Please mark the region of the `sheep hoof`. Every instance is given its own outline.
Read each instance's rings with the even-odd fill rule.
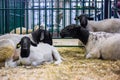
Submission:
[[[17,66],[16,62],[5,62],[5,68],[7,68],[12,67],[12,68]]]
[[[57,65],[61,63],[62,61],[63,60],[58,60],[57,62],[56,60],[54,64],[58,64]]]
[[[31,66],[32,65],[33,66],[37,66],[37,63],[36,62],[32,62]]]
[[[92,55],[91,54],[87,54],[86,57],[86,59],[88,59],[92,58]]]

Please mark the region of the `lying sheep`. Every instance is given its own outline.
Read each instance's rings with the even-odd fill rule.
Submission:
[[[3,56],[2,59],[0,56],[0,61],[3,61],[4,60],[6,64],[6,65],[4,66],[9,67],[8,65],[10,64],[7,65],[7,63],[15,59],[18,59],[18,55],[15,53],[19,52],[15,49],[17,43],[21,40],[22,37],[27,36],[33,41],[33,42],[38,44],[40,42],[48,43],[48,44],[52,45],[52,37],[48,31],[39,29],[35,31],[30,34],[23,35],[15,34],[7,34],[0,36],[0,41],[1,39],[0,44],[1,44],[0,49],[0,55]],[[9,55],[9,58],[7,58],[2,55]],[[6,51],[12,51],[8,53],[9,52],[3,53]],[[6,40],[6,42],[3,41]],[[9,45],[10,47],[11,48],[8,47]],[[5,45],[7,46],[4,46]]]
[[[52,46],[48,44],[44,43],[39,43],[38,45],[34,43],[30,40],[30,38],[25,36],[25,38],[24,36],[18,44],[17,43],[17,48],[21,47],[20,50],[19,60],[16,62],[18,66],[19,64],[28,65],[36,66],[44,63],[45,62],[53,62],[53,58],[54,59],[56,60],[55,64],[60,64],[62,62],[61,57],[57,50]]]
[[[86,50],[86,58],[94,58],[99,59],[97,58],[108,59],[115,60],[120,59],[120,48],[119,50],[120,44],[120,34],[116,33],[112,34],[114,33],[98,32],[91,32],[84,28],[78,25],[74,24],[70,25],[69,25],[63,29],[60,33],[61,37],[65,37],[70,36],[74,38],[78,38],[84,45]]]
[[[83,27],[89,30],[90,31],[97,32],[98,31],[102,31],[112,33],[120,33],[120,19],[115,18],[117,19],[113,18],[115,19],[106,19],[99,21],[94,21],[88,20],[88,17],[84,14],[81,15],[75,18],[75,20],[79,20],[82,27]]]
[[[26,34],[27,30],[25,27],[22,27],[21,30],[19,26],[18,28],[14,29],[11,31],[10,30],[10,34],[15,34],[13,33],[19,34]],[[32,31],[32,29],[28,29],[28,33],[31,33]],[[20,29],[22,32],[20,33]],[[16,29],[16,33],[15,31]]]
[[[11,31],[10,30],[10,34],[26,34],[27,32],[27,28],[23,27],[20,28],[19,26],[18,28],[14,29]],[[40,28],[41,29],[45,30],[45,25],[43,24],[39,25],[41,26],[38,25],[34,26],[34,31],[35,31]],[[33,30],[32,29],[28,29],[28,34],[33,32]],[[16,29],[16,33],[15,31]],[[20,31],[21,31],[21,32],[20,33]]]
[[[41,29],[38,29],[30,34],[32,35],[34,41],[37,43],[42,42],[47,43],[51,45],[53,44],[52,37],[51,33],[49,31]]]

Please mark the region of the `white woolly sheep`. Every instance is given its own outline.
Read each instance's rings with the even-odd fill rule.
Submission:
[[[88,20],[88,17],[84,14],[81,15],[75,18],[75,20],[79,20],[80,22],[81,27],[83,27],[89,30],[90,31],[95,32],[100,31],[112,33],[120,33],[120,19],[114,18],[110,19],[106,19],[98,21],[96,21]]]
[[[116,33],[112,33],[100,32],[91,32],[80,26],[75,24],[71,24],[73,25],[69,25],[62,30],[60,34],[62,38],[63,37],[70,36],[74,38],[78,38],[84,45],[86,50],[86,58],[95,58],[99,59],[97,58],[108,59],[115,60],[120,59],[120,48],[119,50],[120,44],[120,34]]]
[[[55,64],[60,64],[62,62],[61,57],[57,50],[52,46],[48,44],[44,43],[42,43],[42,42],[37,45],[37,44],[32,43],[32,42],[29,37],[23,37],[19,43],[17,45],[18,47],[17,48],[21,47],[20,50],[19,60],[15,62],[17,63],[17,65],[21,64],[25,65],[29,65],[36,66],[44,63],[45,62],[53,62],[53,59],[57,60],[55,62]]]

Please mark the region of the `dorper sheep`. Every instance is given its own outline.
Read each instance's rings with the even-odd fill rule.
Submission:
[[[120,34],[116,33],[112,33],[100,32],[91,32],[84,28],[79,25],[73,24],[66,26],[61,32],[61,34],[60,32],[61,37],[65,37],[70,36],[74,38],[78,38],[84,45],[86,50],[86,58],[94,58],[98,59],[99,58],[104,59],[108,59],[115,60],[120,59],[120,51],[119,46],[120,48]]]
[[[61,57],[57,50],[52,46],[48,44],[40,42],[38,45],[34,43],[30,40],[30,38],[25,36],[25,38],[24,36],[18,44],[17,43],[17,48],[21,47],[20,48],[20,52],[19,59],[20,60],[16,61],[17,65],[21,64],[24,65],[29,65],[36,66],[44,63],[45,62],[53,62],[53,60],[57,60],[55,62],[55,64],[60,64],[62,62]]]
[[[88,19],[88,17],[84,14],[81,15],[75,18],[75,20],[79,20],[80,21],[80,25],[85,28],[89,30],[89,31],[96,32],[100,31],[112,33],[120,33],[120,19],[114,18],[110,19],[106,19],[98,21],[93,21]]]
[[[5,61],[5,66],[8,67],[9,67],[8,64],[9,66],[9,62],[14,60],[18,59],[18,53],[17,55],[18,52],[15,47],[16,47],[17,43],[21,40],[22,37],[27,36],[31,39],[32,42],[38,44],[40,42],[42,42],[52,45],[52,37],[50,33],[51,32],[49,32],[45,30],[39,29],[35,31],[30,34],[23,35],[15,34],[7,34],[0,36],[0,45],[1,43],[0,48],[0,54],[2,57],[3,58],[0,57],[0,61]],[[7,51],[9,52],[6,52]],[[7,56],[8,55],[10,56]]]

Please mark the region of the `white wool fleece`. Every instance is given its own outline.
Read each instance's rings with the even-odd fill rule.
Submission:
[[[37,46],[38,47],[35,47],[31,45],[30,50],[30,55],[26,58],[22,58],[19,54],[19,61],[18,59],[17,64],[18,66],[21,62],[23,65],[29,65],[36,66],[44,63],[45,62],[53,62],[53,60],[55,60],[55,64],[60,64],[62,62],[61,57],[58,51],[56,50],[58,49],[54,49],[56,48],[48,44],[40,42]]]
[[[86,27],[89,31],[97,32],[98,31],[102,31],[112,33],[120,33],[120,19],[115,18],[113,19],[106,19],[99,21],[88,21],[88,23]]]
[[[115,34],[103,32],[90,32],[90,36],[89,37],[88,42],[85,46],[86,50],[86,58],[94,58],[98,59],[96,58],[109,59],[114,59],[112,60],[120,59],[120,48],[119,50],[120,44],[120,34],[115,33],[117,34]]]

